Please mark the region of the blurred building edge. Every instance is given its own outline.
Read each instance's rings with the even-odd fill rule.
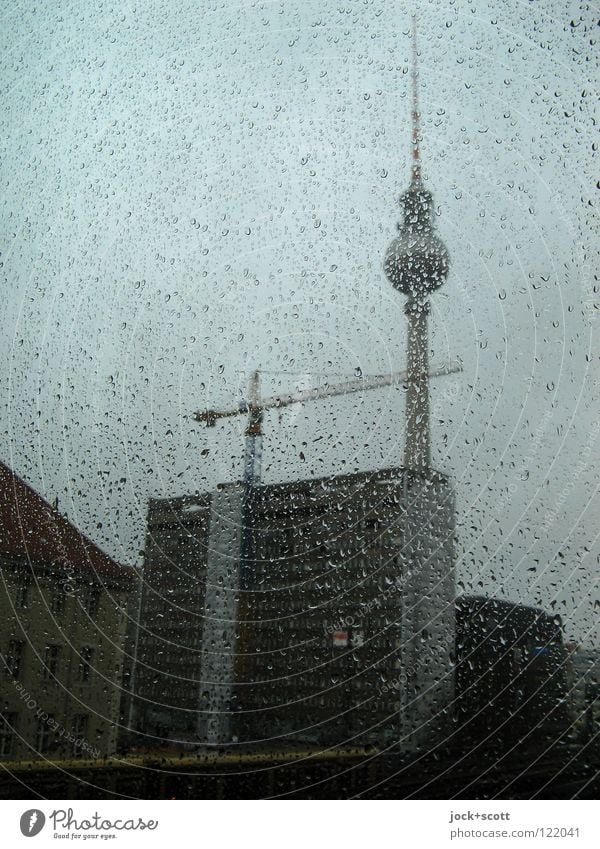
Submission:
[[[480,596],[461,596],[456,600],[456,694],[455,711],[457,730],[466,747],[483,740],[487,748],[548,746],[566,739],[573,721],[569,651],[564,644],[561,618],[540,609],[499,599]]]
[[[113,754],[116,748],[126,616],[127,596],[133,584],[134,571],[115,562],[80,532],[5,465],[0,463],[0,679],[1,683],[0,754],[1,761],[72,757],[89,758]]]
[[[150,501],[135,675],[134,723],[145,746],[246,744],[274,747],[296,741],[330,745],[397,744],[412,751],[448,734],[453,693],[454,611],[454,494],[446,476],[431,470],[391,469],[253,488],[246,529],[241,527],[243,487],[238,484],[220,486],[214,495]]]
[[[600,653],[597,649],[581,648],[575,642],[567,645],[570,655],[570,663],[568,667],[568,679],[575,737],[587,744],[599,739],[600,723]]]

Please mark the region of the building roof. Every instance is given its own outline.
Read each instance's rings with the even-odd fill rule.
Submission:
[[[15,562],[29,563],[33,566],[64,567],[69,566],[88,576],[96,576],[101,579],[131,579],[135,573],[133,569],[119,565],[68,521],[7,466],[0,462],[0,556],[15,558]]]
[[[414,470],[399,466],[378,469],[326,475],[321,477],[297,479],[276,483],[262,484],[255,488],[258,494],[263,493],[267,495],[272,492],[298,492],[315,491],[330,492],[346,486],[366,486],[383,481],[388,481],[399,484],[406,477],[408,483],[428,481],[438,483],[448,483],[449,479],[447,475],[433,468],[422,470]]]

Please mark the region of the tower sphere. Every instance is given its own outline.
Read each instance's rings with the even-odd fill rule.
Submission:
[[[395,288],[413,300],[421,301],[425,299],[445,282],[449,269],[449,257],[447,249],[434,231],[432,223],[433,203],[431,194],[418,182],[413,182],[407,191],[401,196],[400,201],[403,207],[404,219],[398,226],[399,234],[392,242],[388,249],[384,263],[385,274]]]

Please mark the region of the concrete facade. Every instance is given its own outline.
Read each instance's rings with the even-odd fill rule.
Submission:
[[[228,742],[232,735],[231,724],[233,704],[233,688],[236,675],[235,662],[237,647],[239,610],[244,608],[240,597],[241,581],[239,555],[242,537],[241,523],[243,494],[241,485],[221,489],[213,494],[211,500],[211,517],[206,568],[206,585],[204,607],[205,624],[202,637],[199,663],[200,685],[199,689],[198,740],[206,740],[208,746]]]
[[[274,746],[282,737],[323,744],[393,744],[414,750],[444,732],[449,719],[444,710],[453,697],[454,597],[454,499],[446,478],[435,473],[421,475],[396,468],[383,471],[259,488],[255,497],[256,556],[251,607],[243,649],[239,656],[237,682],[240,736],[252,742],[269,740]]]
[[[134,658],[127,671],[125,686],[134,693],[131,702],[127,698],[124,712],[124,732],[145,731],[147,735],[142,741],[150,747],[171,739],[175,744],[196,738],[201,675],[200,660],[205,621],[208,538],[210,523],[210,496],[204,495],[198,498],[188,497],[168,500],[152,499],[149,503],[143,573],[130,609],[131,627],[128,636],[128,654]]]

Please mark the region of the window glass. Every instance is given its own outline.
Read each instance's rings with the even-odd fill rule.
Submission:
[[[38,3],[17,0],[3,4],[0,61],[0,311],[0,680],[0,752],[22,766],[0,774],[0,798],[66,798],[70,792],[176,798],[374,797],[588,798],[600,791],[599,407],[597,165],[597,3],[555,0],[392,3],[322,0],[237,3],[155,0],[149,3]],[[8,718],[17,716],[19,734],[10,736]]]

